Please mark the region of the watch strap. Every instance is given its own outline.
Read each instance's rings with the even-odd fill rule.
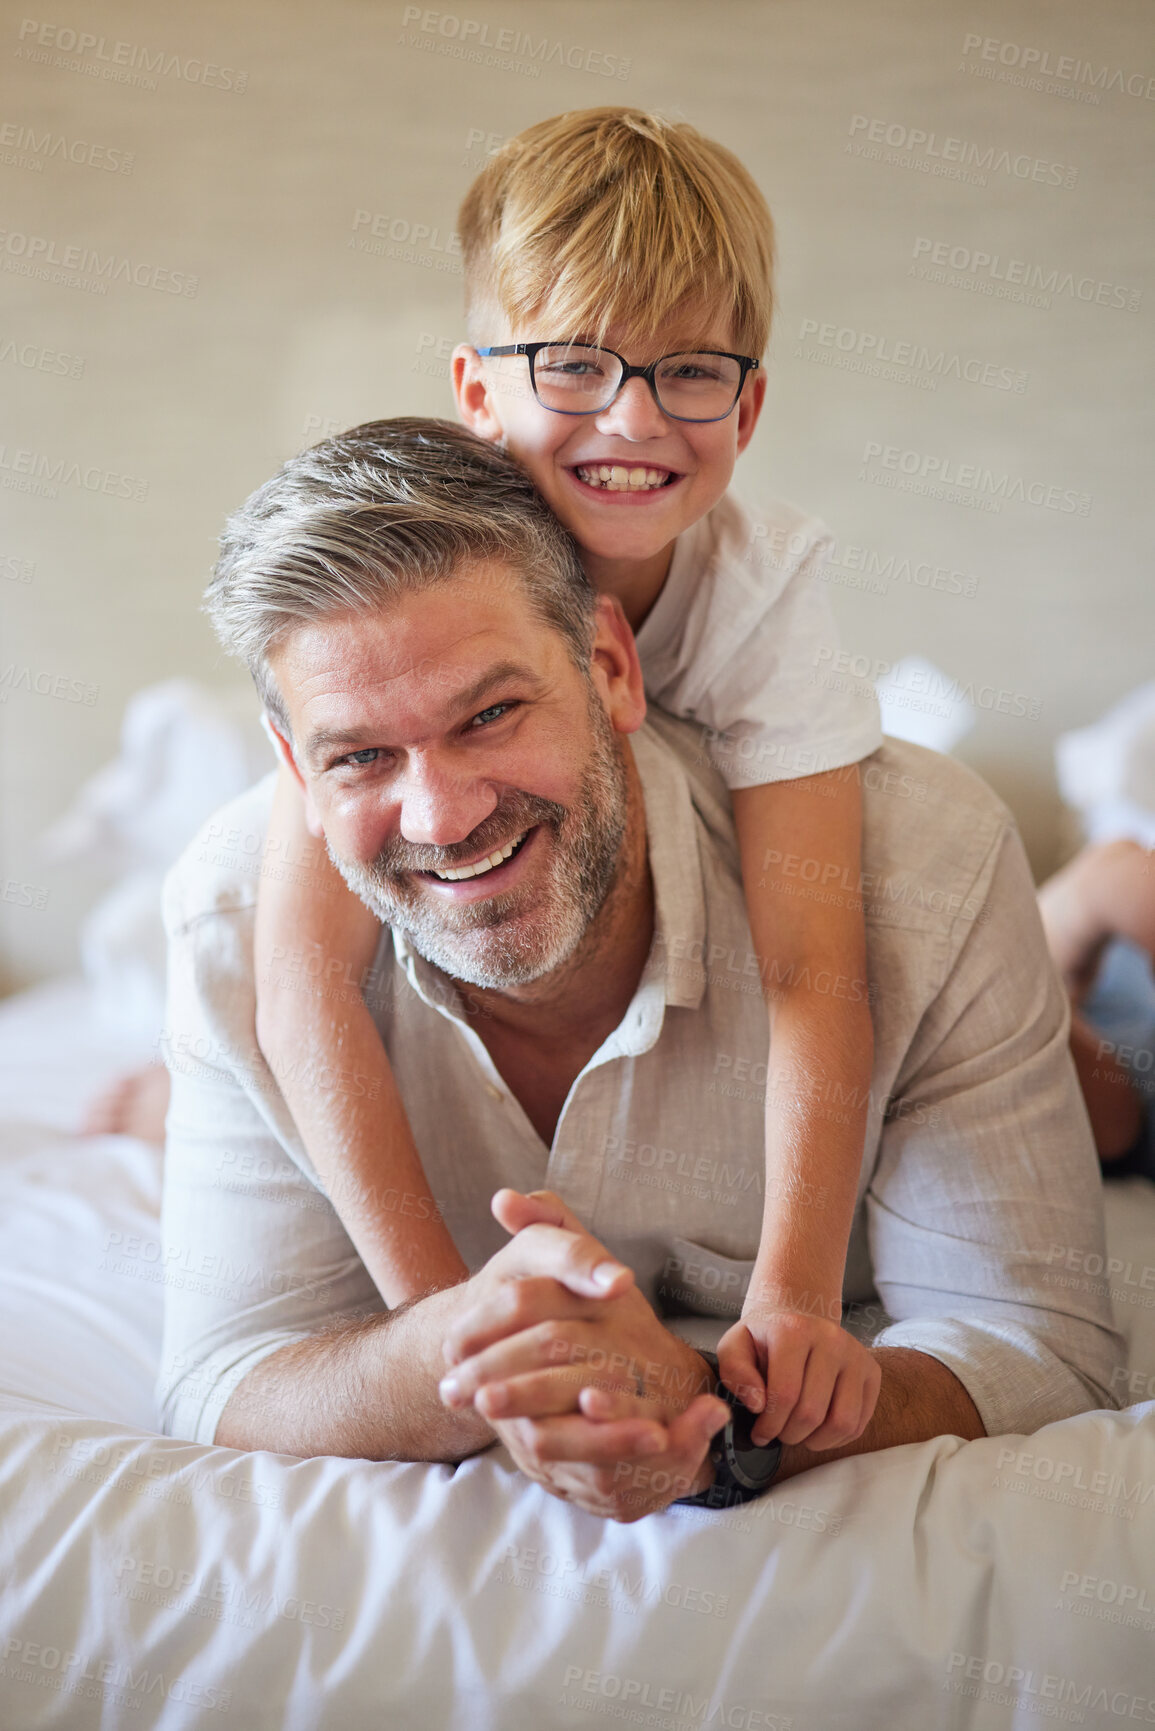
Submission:
[[[723,1509],[755,1500],[771,1489],[781,1460],[783,1444],[776,1438],[759,1451],[765,1456],[765,1469],[755,1484],[743,1469],[735,1447],[735,1415],[748,1427],[757,1418],[720,1379],[718,1358],[714,1353],[699,1349],[700,1355],[709,1365],[715,1380],[714,1393],[728,1404],[731,1410],[731,1418],[711,1440],[709,1455],[715,1470],[714,1482],[706,1490],[674,1500],[683,1505]]]

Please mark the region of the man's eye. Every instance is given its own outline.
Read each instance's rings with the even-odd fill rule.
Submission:
[[[344,764],[350,764],[357,767],[362,767],[372,763],[380,755],[379,748],[363,748],[353,753],[349,754],[340,761]]]
[[[478,725],[484,726],[499,718],[513,709],[514,705],[508,702],[503,702],[489,707],[473,717],[470,725],[474,727]]]

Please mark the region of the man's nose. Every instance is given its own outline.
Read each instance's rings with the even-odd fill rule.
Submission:
[[[662,437],[670,431],[670,422],[659,406],[647,380],[635,377],[628,380],[612,403],[596,417],[596,426],[600,433],[622,437],[633,442]]]
[[[400,789],[400,833],[411,844],[447,847],[464,841],[496,808],[499,796],[492,784],[474,774],[465,774],[450,765],[414,754],[408,762]]]

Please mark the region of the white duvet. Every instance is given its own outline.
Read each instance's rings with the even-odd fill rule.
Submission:
[[[600,1522],[546,1496],[495,1452],[453,1469],[244,1454],[156,1436],[151,1405],[163,1294],[156,1260],[159,1157],[126,1138],[80,1141],[69,1133],[81,1100],[116,1057],[93,1036],[82,988],[51,987],[0,1008],[0,1729],[200,1727],[539,1731],[604,1723],[693,1731],[706,1727],[930,1731],[937,1727],[1155,1724],[1155,1188],[1136,1180],[1109,1193],[1110,1282],[1131,1350],[1126,1412],[1086,1414],[1025,1438],[947,1439],[824,1467],[725,1517],[683,1509],[626,1527]]]

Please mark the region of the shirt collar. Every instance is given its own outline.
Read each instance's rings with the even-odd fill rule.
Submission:
[[[631,738],[646,810],[648,854],[655,898],[655,930],[646,976],[653,970],[663,979],[665,1004],[675,1007],[697,1008],[706,986],[705,951],[706,911],[699,843],[699,823],[695,814],[685,771],[668,745],[647,724]]]
[[[607,1043],[626,1053],[647,1050],[658,1038],[664,1007],[697,1008],[706,986],[705,954],[706,912],[699,844],[699,832],[686,775],[669,746],[646,724],[630,740],[642,790],[646,822],[648,856],[654,891],[654,938],[637,990],[616,1033]],[[399,931],[392,931],[395,954],[415,992],[428,1004],[456,1021],[466,1021],[461,993],[451,978],[420,955]]]

